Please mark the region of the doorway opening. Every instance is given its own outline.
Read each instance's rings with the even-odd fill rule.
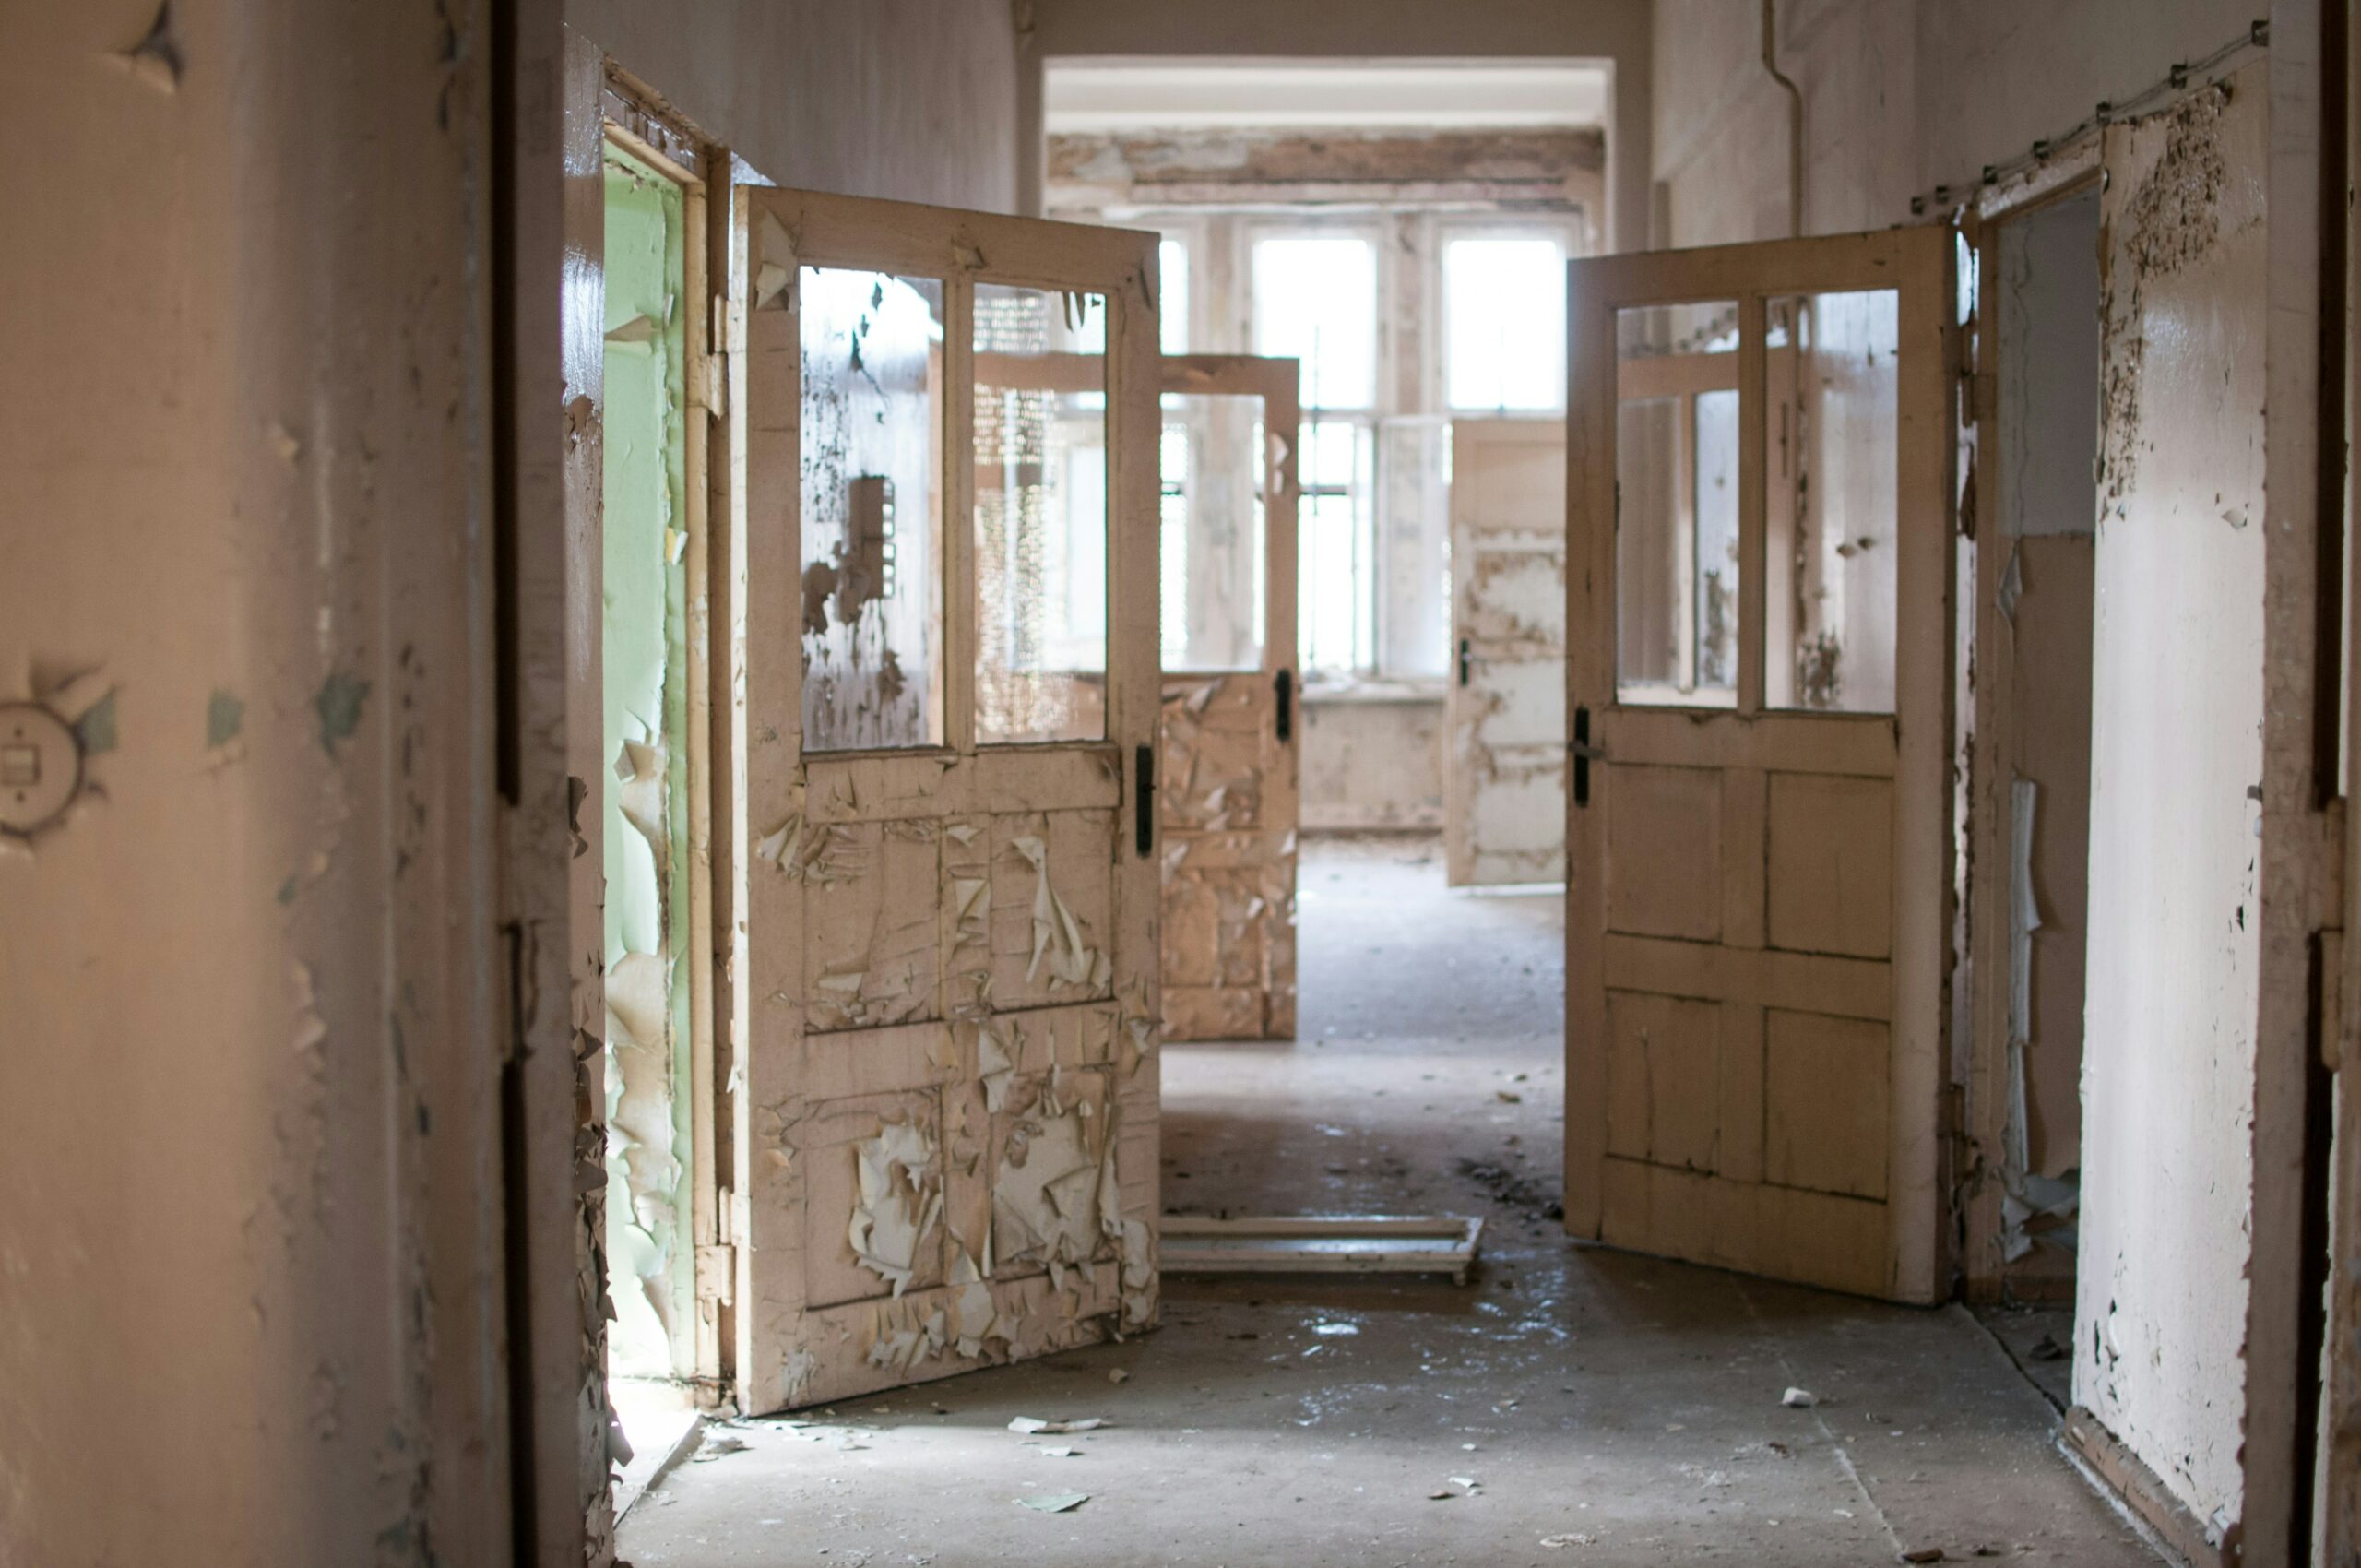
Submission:
[[[1966,1266],[1972,1297],[2011,1308],[1993,1322],[2030,1373],[2062,1405],[2068,1397],[2081,1184],[2085,949],[2089,909],[2093,655],[2100,432],[2100,194],[2090,181],[1993,222],[1984,233],[1976,313],[1996,368],[1976,455],[1978,491],[1995,501],[1976,546],[1974,796],[1971,806],[1977,1052],[1993,1071],[1978,1129],[1997,1167],[1971,1204]]]

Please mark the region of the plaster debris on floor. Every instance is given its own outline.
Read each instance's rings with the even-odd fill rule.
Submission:
[[[741,1568],[855,1562],[1227,1564],[1234,1568],[1566,1562],[1634,1568],[1715,1556],[1759,1566],[1891,1562],[1916,1550],[2084,1568],[2159,1561],[2054,1450],[2055,1411],[1966,1313],[1900,1308],[1568,1242],[1560,1223],[1561,908],[1556,897],[1473,897],[1446,890],[1437,847],[1423,837],[1307,841],[1302,875],[1302,1040],[1163,1046],[1165,1207],[1206,1213],[1465,1214],[1485,1219],[1485,1249],[1465,1289],[1442,1277],[1173,1277],[1156,1332],[730,1430],[746,1447],[670,1473],[622,1525],[621,1550],[638,1568]]]

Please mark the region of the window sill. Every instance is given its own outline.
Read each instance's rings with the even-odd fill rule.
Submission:
[[[1333,677],[1305,682],[1301,698],[1307,707],[1365,704],[1418,704],[1440,702],[1445,695],[1445,683],[1441,677],[1388,678],[1368,677]]]

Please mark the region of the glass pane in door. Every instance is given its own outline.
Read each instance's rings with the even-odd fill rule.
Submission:
[[[1164,441],[1163,666],[1167,671],[1214,671],[1258,670],[1264,658],[1264,486],[1267,469],[1260,398],[1241,395],[1168,394],[1163,400]]]
[[[1089,741],[1106,735],[1109,534],[1104,295],[979,283],[974,317],[974,451],[977,638],[976,739],[985,744]]]
[[[1737,307],[1732,301],[1627,309],[1618,314],[1617,534],[1618,698],[1627,704],[1732,707],[1736,704],[1738,576]]]
[[[1897,571],[1899,329],[1896,292],[1883,290],[1777,297],[1765,301],[1765,703],[1772,708],[1889,714],[1894,707]]]
[[[804,749],[809,752],[927,746],[942,743],[941,390],[944,290],[940,279],[808,267],[800,269],[801,597]]]

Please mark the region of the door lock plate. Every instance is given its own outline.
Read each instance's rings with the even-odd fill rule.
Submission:
[[[0,830],[28,837],[58,818],[79,790],[82,770],[81,748],[71,728],[53,711],[36,703],[0,704]]]

